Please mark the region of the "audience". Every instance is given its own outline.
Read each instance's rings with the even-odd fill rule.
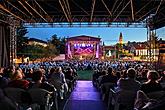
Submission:
[[[149,102],[154,102],[155,100],[148,98],[148,94],[156,91],[160,91],[164,90],[160,83],[163,83],[165,80],[164,75],[165,77],[164,72],[160,73],[161,77],[159,75],[155,70],[149,70],[148,65],[147,63],[133,62],[108,61],[101,61],[95,60],[93,61],[80,61],[82,62],[74,61],[65,61],[61,62],[59,61],[44,62],[29,64],[22,64],[18,67],[12,66],[9,68],[0,68],[0,88],[3,89],[6,87],[10,87],[21,88],[27,90],[33,88],[41,88],[46,90],[50,92],[54,92],[57,88],[58,95],[60,99],[64,99],[67,92],[68,92],[68,88],[72,88],[76,81],[77,76],[78,76],[76,71],[79,70],[94,70],[94,75],[93,73],[92,79],[94,86],[98,87],[99,88],[102,84],[109,83],[113,83],[115,84],[113,85],[117,87],[111,88],[117,91],[115,92],[127,90],[125,91],[131,91],[135,93],[137,92],[137,99],[134,106],[139,109],[140,109],[144,106]],[[0,98],[0,105],[2,101],[2,98]],[[141,105],[138,103],[141,102],[143,103]],[[14,110],[15,108],[16,107],[11,108]]]
[[[24,79],[23,80],[23,75],[20,70],[16,70],[16,71],[13,75],[10,82],[9,82],[8,86],[11,87],[20,88],[24,89],[28,89],[29,85],[29,81],[28,81]]]
[[[163,90],[160,83],[157,81],[159,79],[159,75],[158,72],[157,72],[154,70],[150,70],[149,72],[148,70],[147,77],[148,81],[143,83],[141,86],[140,90],[141,88],[141,90],[137,92],[137,97],[135,102],[135,106],[137,109],[141,109],[148,103],[155,103],[156,101],[155,99],[151,99],[151,98],[147,96],[147,94],[158,91],[162,91]]]
[[[107,83],[112,83],[117,84],[117,76],[114,75],[113,68],[109,67],[108,70],[108,74],[104,75],[101,80],[100,83],[100,84]]]

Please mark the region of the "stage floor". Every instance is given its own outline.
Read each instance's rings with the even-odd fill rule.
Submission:
[[[94,87],[93,86],[92,81],[77,81],[77,83],[76,87],[72,93],[71,93],[70,97],[67,101],[64,107],[64,110],[105,110],[107,109],[106,106],[102,100],[101,100],[99,91]]]

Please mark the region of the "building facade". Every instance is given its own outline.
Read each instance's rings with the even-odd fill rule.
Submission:
[[[40,45],[44,47],[47,47],[47,42],[44,41],[39,39],[34,38],[30,38],[28,41],[28,44],[31,45]]]

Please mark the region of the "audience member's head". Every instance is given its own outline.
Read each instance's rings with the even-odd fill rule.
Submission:
[[[107,73],[106,69],[105,71],[104,69],[102,72],[102,75],[106,75]]]
[[[147,78],[150,80],[156,81],[159,77],[159,75],[157,71],[153,70],[149,70],[147,74]]]
[[[56,72],[56,68],[51,68],[49,74],[52,74]]]
[[[141,73],[141,77],[146,78],[147,77],[148,69],[143,69]]]
[[[62,68],[61,67],[57,67],[56,72],[57,73],[61,73],[62,72]]]
[[[113,68],[112,67],[108,67],[108,74],[112,74],[113,70]]]
[[[12,79],[12,80],[16,80],[23,79],[23,75],[20,70],[15,70],[17,71],[13,74]]]
[[[122,72],[118,71],[116,73],[117,78],[120,79],[121,77],[121,73]]]
[[[35,82],[40,81],[38,80],[42,80],[43,75],[42,71],[38,70],[33,72],[32,80]]]
[[[127,78],[127,71],[125,70],[121,70],[121,78]]]
[[[29,69],[28,70],[28,74],[33,74],[33,69],[31,68]]]
[[[135,78],[136,74],[136,70],[133,68],[129,68],[127,71],[127,76],[130,78]]]

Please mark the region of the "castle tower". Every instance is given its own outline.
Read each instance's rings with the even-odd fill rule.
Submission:
[[[119,40],[119,44],[123,44],[123,37],[121,31],[120,33]]]

